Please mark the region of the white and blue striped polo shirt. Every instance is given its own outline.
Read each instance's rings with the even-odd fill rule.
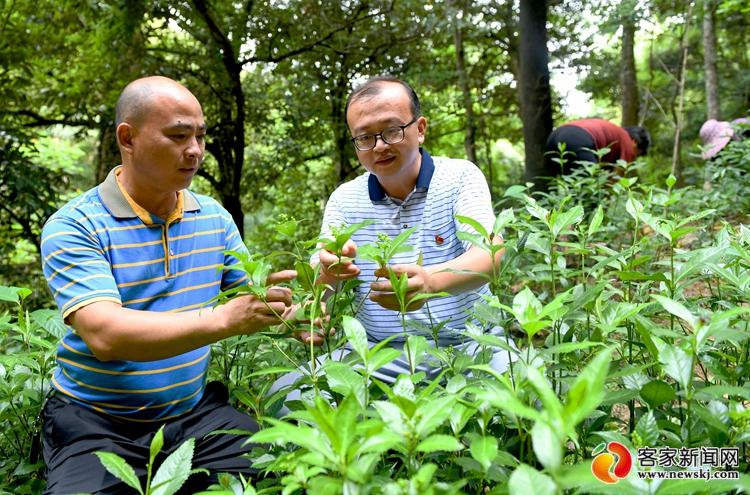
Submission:
[[[240,271],[226,269],[237,260],[224,253],[228,250],[241,251],[247,250],[231,217],[214,199],[184,190],[179,193],[177,207],[166,221],[147,212],[134,203],[118,185],[116,168],[102,184],[68,203],[49,219],[43,229],[41,246],[44,276],[64,318],[83,306],[99,301],[111,301],[136,310],[177,313],[202,308],[221,291],[243,282],[247,277]],[[202,397],[210,358],[210,346],[205,346],[171,358],[149,362],[115,361],[101,362],[95,357],[81,337],[71,328],[58,347],[57,357],[58,365],[51,380],[54,388],[77,402],[103,413],[132,421],[156,421],[168,419],[190,410]]]
[[[450,261],[467,251],[471,245],[457,238],[457,230],[475,232],[471,227],[457,222],[455,215],[470,216],[491,232],[495,220],[489,190],[482,172],[470,161],[437,157],[433,158],[425,151],[420,149],[422,156],[420,169],[415,188],[403,202],[388,197],[376,177],[368,172],[338,187],[331,195],[325,209],[322,230],[322,237],[329,237],[332,227],[359,223],[370,219],[375,222],[356,232],[352,238],[358,247],[376,242],[378,233],[386,233],[392,238],[413,226],[417,228],[406,243],[414,248],[411,252],[397,254],[389,264],[416,264],[421,252],[425,267]],[[488,285],[475,290],[432,300],[418,310],[407,313],[407,319],[419,322],[428,328],[444,321],[445,325],[439,335],[440,345],[458,344],[466,339],[458,333],[463,332],[473,306],[484,295],[489,294]],[[366,329],[370,340],[379,341],[394,335],[402,335],[403,331],[399,312],[383,308],[366,298],[357,316]],[[362,269],[359,278],[365,282],[357,288],[360,301],[366,296],[377,265],[371,261],[358,258],[354,262]],[[403,341],[398,336],[394,342]]]

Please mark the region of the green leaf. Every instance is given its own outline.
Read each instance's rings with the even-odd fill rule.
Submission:
[[[688,234],[693,232],[697,230],[697,227],[681,227],[671,231],[671,239],[673,242],[678,240]]]
[[[550,214],[549,210],[539,206],[535,199],[534,199],[526,195],[524,198],[526,202],[526,210],[534,217],[547,224]]]
[[[651,408],[655,408],[671,401],[676,397],[674,387],[661,380],[653,380],[640,389],[640,395],[643,400],[648,403]]]
[[[420,403],[417,415],[418,419],[416,426],[416,433],[419,438],[424,438],[429,435],[449,418],[451,413],[452,407],[456,400],[455,396],[446,396]]]
[[[163,432],[164,426],[163,424],[155,434],[150,444],[150,456],[149,465],[153,466],[155,458],[162,448],[164,443],[164,439]]]
[[[634,271],[616,271],[614,272],[621,281],[661,281],[666,282],[667,280],[666,276],[662,273],[654,273],[648,274],[640,272]]]
[[[297,279],[302,287],[306,290],[310,292],[314,291],[316,283],[316,269],[308,262],[298,261],[300,262],[295,263],[295,269],[297,272]]]
[[[592,236],[596,232],[597,232],[602,222],[603,218],[603,206],[599,205],[589,225],[587,232],[588,237]]]
[[[412,227],[402,232],[390,241],[388,248],[386,252],[388,260],[394,255],[398,253],[411,251],[413,248],[410,246],[404,244],[413,233],[416,229],[416,227]]]
[[[293,237],[297,229],[297,220],[291,219],[284,222],[277,223],[275,227],[278,233],[285,237]]]
[[[635,220],[639,220],[639,215],[644,210],[643,206],[640,202],[636,200],[631,197],[626,202],[625,209]]]
[[[612,349],[608,348],[602,351],[591,360],[578,375],[575,381],[568,391],[564,408],[564,415],[566,426],[572,429],[587,417],[598,406],[604,398],[605,388],[605,383],[611,360]]]
[[[364,406],[365,396],[365,384],[362,377],[353,369],[351,365],[337,361],[329,361],[325,362],[323,367],[329,387],[335,392],[341,394],[345,397],[351,396],[356,398],[360,404]]]
[[[472,439],[470,446],[470,451],[471,455],[476,461],[480,463],[485,471],[489,469],[498,452],[497,438],[490,436],[477,436]]]
[[[173,452],[169,455],[161,465],[153,478],[151,495],[172,495],[179,490],[191,474],[192,461],[193,457],[195,439],[191,438],[184,442]]]
[[[500,234],[503,229],[509,224],[515,220],[514,210],[511,208],[507,208],[500,212],[497,216],[494,223],[493,227],[492,232],[496,234]]]
[[[584,212],[582,206],[578,205],[569,210],[562,212],[554,212],[550,218],[550,222],[552,225],[551,231],[554,238],[556,238],[566,229],[575,224],[580,222],[583,218]]]
[[[481,402],[486,402],[497,408],[517,416],[537,421],[542,418],[541,414],[537,410],[526,405],[509,390],[485,382],[486,389],[477,392],[477,399]]]
[[[390,402],[384,401],[374,401],[372,404],[385,424],[395,433],[401,435],[406,435],[408,427],[407,422],[407,418],[398,406]]]
[[[302,425],[295,425],[270,418],[265,419],[274,425],[270,427],[262,429],[251,436],[250,441],[254,443],[277,443],[282,444],[291,443],[306,449],[312,452],[317,452],[327,456],[332,454],[328,443],[319,431],[310,427]]]
[[[640,437],[644,443],[644,445],[650,446],[657,445],[659,438],[659,429],[655,418],[652,411],[649,411],[640,418],[636,426],[635,431]]]
[[[696,398],[709,399],[725,400],[725,395],[729,397],[736,396],[746,400],[750,400],[750,388],[735,386],[715,385],[706,387],[696,390]]]
[[[516,184],[509,187],[504,191],[503,197],[512,197],[521,199],[524,198],[524,193],[527,189],[527,187],[523,185]]]
[[[545,305],[539,313],[537,318],[541,319],[547,317],[551,318],[553,320],[558,320],[567,313],[568,307],[566,304],[568,302],[573,298],[572,289],[570,289],[557,295],[552,301]]]
[[[685,306],[678,302],[660,295],[653,295],[652,297],[660,303],[665,310],[688,323],[693,330],[697,328],[697,319]]]
[[[109,473],[122,481],[127,485],[135,490],[140,494],[143,495],[143,491],[140,485],[140,482],[133,468],[121,457],[116,454],[108,452],[95,452],[101,463]]]
[[[554,391],[551,388],[546,378],[536,368],[529,368],[527,371],[527,378],[537,393],[544,407],[546,413],[552,421],[558,421],[562,420],[563,407]]]
[[[40,309],[32,312],[30,315],[33,321],[39,326],[45,329],[49,334],[57,339],[63,339],[68,332],[68,328],[65,324],[59,311],[58,310],[44,309]]]
[[[249,377],[265,376],[265,375],[286,373],[297,370],[297,368],[285,367],[271,367],[255,371],[247,375]]]
[[[10,302],[15,303],[19,303],[20,301],[19,295],[21,291],[28,291],[28,289],[23,289],[18,287],[8,286],[0,286],[0,301]]]
[[[508,490],[510,494],[527,495],[554,495],[557,493],[555,484],[550,477],[525,464],[522,464],[511,474],[508,485]]]
[[[489,238],[489,234],[485,228],[477,221],[469,217],[458,215],[454,216],[458,222],[464,224],[468,225],[473,228],[476,232],[484,238],[487,239]]]
[[[659,349],[659,360],[663,367],[665,372],[679,384],[686,391],[690,384],[692,375],[692,359],[688,354],[676,345],[665,344],[663,341],[654,339]]]
[[[342,320],[343,329],[350,345],[365,363],[367,363],[368,353],[368,342],[366,332],[364,328],[359,321],[352,317],[345,315]]]
[[[462,450],[464,447],[462,443],[452,436],[440,434],[436,434],[428,437],[417,445],[416,449],[417,451],[426,453],[442,451],[452,452]]]
[[[562,442],[555,430],[552,429],[549,424],[544,421],[536,421],[531,431],[533,449],[536,456],[539,461],[544,467],[553,472],[559,468],[562,462]]]
[[[586,341],[582,342],[566,342],[546,348],[540,350],[540,355],[549,355],[569,353],[572,352],[593,347],[603,346],[604,344],[600,342],[595,342]]]
[[[524,289],[518,292],[514,297],[512,307],[512,311],[517,320],[522,324],[529,321],[534,321],[538,319],[538,316],[542,309],[541,303],[528,287],[524,287]]]
[[[744,489],[740,491],[734,492],[742,486],[738,480],[728,480],[714,479],[710,480],[690,479],[674,480],[666,480],[654,491],[655,495],[679,495],[690,494],[713,495],[725,495],[729,493],[747,493],[747,479],[744,483]]]
[[[717,414],[716,411],[712,411],[705,407],[697,403],[693,403],[692,410],[695,415],[703,421],[705,427],[710,427],[724,434],[728,434],[728,425],[723,423],[721,419],[722,413]],[[722,415],[726,418],[726,413]]]
[[[407,344],[403,349],[408,361],[415,369],[421,363],[427,350],[430,346],[425,337],[418,335],[411,335],[407,337]]]
[[[385,365],[399,358],[403,354],[399,350],[392,347],[386,347],[378,350],[369,356],[369,360],[367,364],[367,372],[370,376],[377,370],[381,368]]]

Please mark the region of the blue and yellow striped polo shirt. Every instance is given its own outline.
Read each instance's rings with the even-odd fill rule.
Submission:
[[[134,310],[162,312],[182,312],[200,309],[222,290],[243,282],[246,276],[240,271],[226,269],[235,259],[225,254],[227,250],[246,251],[231,215],[213,199],[184,190],[179,193],[177,207],[166,221],[149,213],[135,204],[118,184],[118,168],[111,172],[105,181],[64,206],[47,221],[42,234],[42,259],[44,276],[64,318],[83,306],[99,301],[112,301]],[[201,399],[210,358],[210,346],[205,346],[171,358],[149,362],[99,361],[73,329],[69,331],[58,347],[57,366],[52,379],[53,387],[73,400],[103,413],[134,421],[158,421],[173,417],[190,410]]]

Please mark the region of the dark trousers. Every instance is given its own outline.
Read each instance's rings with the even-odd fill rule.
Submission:
[[[112,452],[122,457],[134,468],[142,483],[145,479],[150,442],[162,423],[135,423],[104,415],[70,401],[56,393],[47,402],[44,409],[44,427],[43,450],[47,473],[47,487],[45,494],[65,495],[83,493],[110,494],[133,494],[133,490],[105,470],[94,452]],[[213,382],[207,385],[202,399],[192,411],[172,420],[167,420],[164,430],[164,447],[156,460],[152,475],[164,459],[188,438],[196,438],[192,468],[206,468],[211,474],[192,474],[179,493],[190,494],[203,490],[215,481],[219,472],[254,474],[249,459],[240,456],[251,449],[252,445],[242,446],[248,437],[240,435],[205,435],[216,430],[237,429],[256,432],[259,426],[249,415],[241,413],[228,404],[228,395],[223,383]]]
[[[558,144],[562,143],[566,144],[565,154],[564,158],[565,162],[562,168],[562,174],[568,174],[573,170],[580,167],[575,161],[597,162],[596,154],[591,151],[597,149],[593,137],[586,131],[579,127],[571,125],[564,125],[554,130],[550,135],[546,143],[546,152],[545,157],[546,165],[546,170],[552,175],[561,175],[561,165],[552,159],[555,158],[560,159],[560,154],[558,150]]]

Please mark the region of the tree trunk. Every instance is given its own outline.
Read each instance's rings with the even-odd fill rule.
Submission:
[[[477,164],[476,143],[476,129],[477,127],[475,115],[473,109],[473,102],[469,80],[466,68],[462,24],[466,18],[466,4],[460,5],[456,1],[456,8],[460,10],[463,15],[459,16],[454,16],[453,25],[453,32],[454,46],[456,54],[456,68],[459,78],[459,82],[462,94],[462,101],[464,108],[466,118],[464,143],[467,159],[473,163]]]
[[[620,74],[622,119],[621,126],[632,126],[638,124],[639,99],[637,81],[637,76],[634,53],[635,23],[633,12],[623,12],[622,23],[621,67]]]
[[[220,196],[222,203],[234,220],[241,236],[244,238],[244,215],[241,204],[241,180],[244,162],[245,138],[244,126],[246,117],[245,104],[245,96],[240,76],[242,69],[230,39],[218,26],[205,0],[193,0],[193,6],[206,25],[213,41],[219,51],[226,78],[224,89],[229,93],[222,100],[221,121],[218,125],[221,129],[218,133],[218,153],[213,153],[219,169],[218,183],[213,184]]]
[[[720,108],[719,85],[717,66],[717,53],[715,30],[715,22],[716,0],[704,0],[703,27],[702,33],[704,52],[705,82],[707,113],[707,119],[714,119],[718,120],[720,117]]]
[[[677,180],[677,186],[683,185],[682,166],[680,159],[681,149],[681,134],[684,118],[684,102],[685,82],[687,74],[688,44],[688,33],[692,13],[693,3],[691,2],[688,7],[685,17],[684,30],[682,36],[680,48],[681,56],[681,63],[678,82],[678,106],[675,116],[675,132],[672,162],[672,173]]]
[[[337,84],[332,88],[331,95],[331,112],[330,116],[335,148],[334,147],[335,160],[334,164],[336,183],[338,185],[351,179],[355,172],[356,166],[352,165],[355,161],[353,154],[353,145],[351,141],[351,136],[346,121],[345,109],[346,99],[350,82],[343,69],[337,80]],[[346,60],[342,59],[341,62],[342,70],[346,65]]]
[[[95,180],[95,186],[104,181],[110,170],[121,162],[121,158],[116,139],[116,129],[114,123],[114,118],[102,118],[99,131],[99,139],[97,148]]]
[[[520,77],[518,82],[525,149],[525,179],[534,183],[536,189],[545,189],[549,185],[543,177],[555,175],[555,171],[546,170],[544,156],[546,140],[552,129],[552,116],[548,61],[547,36],[546,23],[547,9],[545,0],[520,0],[520,41],[519,45]]]

